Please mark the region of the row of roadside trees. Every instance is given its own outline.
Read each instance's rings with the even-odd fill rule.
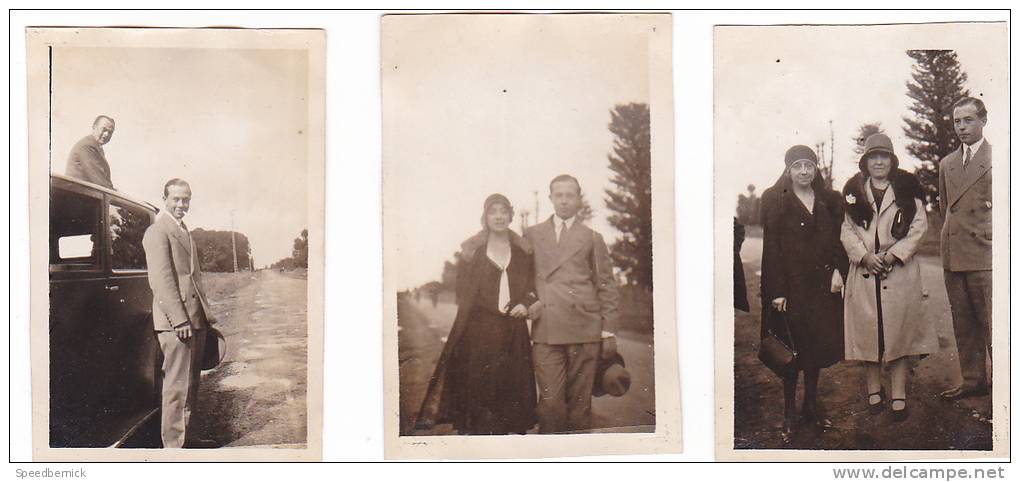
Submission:
[[[303,229],[298,237],[294,239],[292,253],[290,257],[279,260],[273,263],[270,267],[272,269],[283,269],[290,270],[302,268],[308,269],[308,229]]]

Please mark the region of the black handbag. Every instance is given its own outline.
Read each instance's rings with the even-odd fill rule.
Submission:
[[[761,341],[758,353],[759,360],[779,377],[783,378],[796,371],[796,360],[797,354],[788,323],[783,322],[790,342],[790,347],[773,333],[774,325],[770,319],[774,310],[771,306],[765,310],[765,318],[763,322],[766,326],[766,335]]]
[[[899,209],[895,215],[891,228],[890,233],[895,239],[903,239],[908,234],[910,226],[913,220],[913,215],[906,214],[903,209]]]

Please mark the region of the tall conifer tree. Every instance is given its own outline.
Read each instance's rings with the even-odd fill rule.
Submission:
[[[907,82],[907,94],[913,101],[910,107],[913,117],[903,117],[905,123],[904,134],[913,141],[905,147],[907,152],[922,162],[917,171],[918,179],[927,191],[929,203],[937,207],[937,191],[940,159],[960,145],[953,128],[952,105],[961,98],[970,95],[964,87],[968,76],[962,69],[955,52],[951,50],[907,50],[907,55],[914,60],[911,76],[912,80]]]

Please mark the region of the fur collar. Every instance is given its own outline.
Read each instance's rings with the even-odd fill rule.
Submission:
[[[484,229],[461,243],[461,258],[467,261],[471,260],[479,249],[487,245],[489,231]],[[528,255],[533,254],[533,249],[529,241],[511,230],[509,236],[512,247],[515,246],[523,251]]]
[[[846,212],[855,224],[867,229],[874,217],[875,209],[868,201],[867,190],[867,178],[861,173],[856,173],[844,186],[842,193],[846,201]],[[924,201],[924,190],[915,175],[896,167],[890,174],[891,185],[895,196],[895,202],[898,208],[903,211],[905,219],[912,220],[916,212],[915,198]]]

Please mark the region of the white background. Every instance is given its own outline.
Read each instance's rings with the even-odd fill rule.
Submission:
[[[87,477],[96,480],[174,480],[192,475],[214,480],[255,476],[259,479],[397,477],[431,480],[468,476],[496,480],[519,480],[526,475],[545,479],[586,477],[609,480],[657,475],[670,478],[722,476],[749,479],[832,479],[831,464],[654,465],[624,466],[543,464],[502,467],[475,464],[441,465],[399,464],[373,465],[304,464],[217,465],[65,464],[25,463],[31,460],[31,412],[28,340],[28,238],[24,27],[31,25],[106,26],[110,25],[288,27],[323,28],[327,30],[326,283],[324,441],[324,461],[380,461],[382,456],[381,167],[380,161],[379,12],[106,12],[12,12],[10,19],[10,137],[9,250],[10,330],[10,357],[0,371],[10,374],[9,430],[11,464],[0,470],[0,479],[14,479],[17,470],[70,469],[85,466]],[[676,135],[677,312],[683,412],[683,454],[568,459],[572,461],[712,461],[714,457],[712,276],[712,99],[712,28],[713,24],[878,23],[1008,19],[1008,12],[902,12],[686,11],[673,14]],[[609,2],[560,2],[561,7],[614,8]],[[665,8],[671,6],[660,2],[630,2],[626,7]],[[247,2],[244,7],[293,6],[297,3]],[[443,7],[478,8],[464,1],[452,1]],[[852,7],[889,6],[888,2],[858,2]],[[176,7],[208,6],[200,2],[180,2]],[[814,6],[805,2],[788,2],[787,7]],[[137,3],[117,2],[109,6],[137,7]],[[361,210],[344,209],[341,223],[340,206],[362,206]],[[929,7],[952,7],[946,2],[932,2]],[[52,2],[67,8],[80,5],[72,2]],[[965,464],[969,469],[1000,464]],[[891,464],[873,464],[879,470]]]

